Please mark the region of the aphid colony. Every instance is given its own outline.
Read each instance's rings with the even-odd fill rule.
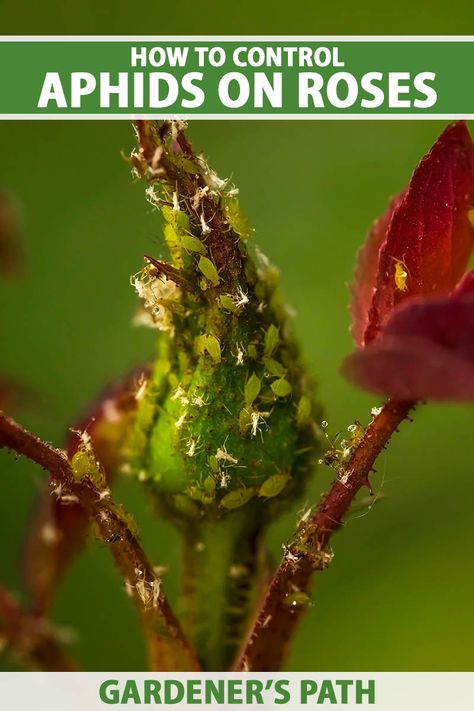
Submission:
[[[170,263],[149,257],[143,271],[132,278],[132,284],[144,305],[136,321],[166,332],[160,337],[158,358],[139,405],[134,430],[127,445],[133,469],[150,482],[174,515],[195,519],[213,510],[213,514],[238,509],[250,502],[264,502],[299,489],[310,464],[310,453],[319,434],[314,425],[311,400],[296,350],[288,329],[288,313],[277,291],[277,272],[257,250],[250,256],[246,245],[253,232],[239,205],[237,190],[209,169],[203,158],[168,148],[179,142],[179,124],[173,125],[169,143],[154,135],[157,146],[145,165],[141,154],[132,154],[131,162],[138,175],[148,177],[147,198],[164,217],[164,235],[171,257]],[[229,254],[234,267],[223,261],[222,254]]]

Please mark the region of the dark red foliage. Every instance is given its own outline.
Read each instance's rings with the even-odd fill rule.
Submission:
[[[404,400],[424,400],[428,399],[460,401],[474,401],[474,295],[452,295],[447,297],[418,297],[395,311],[376,341],[350,355],[343,364],[343,372],[347,379],[368,390]]]
[[[464,122],[449,125],[417,168],[406,191],[392,202],[386,214],[374,225],[366,243],[359,253],[354,282],[351,288],[352,335],[358,348],[343,364],[343,374],[352,382],[368,390],[404,400],[432,399],[445,400],[474,400],[474,270],[463,277],[474,243],[473,207],[474,201],[474,146]]]
[[[398,304],[419,294],[447,293],[454,288],[465,270],[474,244],[474,228],[469,218],[469,211],[474,202],[474,147],[464,121],[449,125],[430,151],[419,164],[406,191],[393,201],[388,211],[375,226],[359,256],[352,292],[353,333],[356,344],[360,347],[369,343],[375,338]],[[403,290],[396,282],[395,274],[397,262],[407,274]]]

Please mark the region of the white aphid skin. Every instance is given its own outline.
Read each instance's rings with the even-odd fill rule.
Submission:
[[[238,459],[234,458],[231,454],[228,453],[226,448],[224,444],[222,448],[218,448],[215,455],[216,459],[219,461],[229,462],[231,464],[238,464]]]
[[[163,275],[158,277],[150,276],[145,270],[131,278],[131,283],[139,297],[143,300],[146,311],[145,315],[139,313],[134,322],[140,325],[147,325],[174,334],[174,326],[172,318],[172,314],[166,304],[170,302],[179,300],[181,295],[181,290],[174,281]]]
[[[243,290],[239,285],[237,293],[237,298],[234,297],[236,307],[242,307],[249,303],[250,300],[247,293],[243,291]]]
[[[178,212],[180,210],[178,197],[177,192],[173,192],[172,198],[173,202],[173,208],[172,208],[174,212]]]
[[[219,472],[218,478],[219,482],[219,486],[222,490],[223,489],[227,488],[231,480],[231,479],[230,475],[224,472],[220,471]]]
[[[186,418],[186,412],[185,412],[183,413],[182,413],[178,419],[177,421],[176,419],[175,425],[177,429],[180,429],[184,423]]]
[[[204,197],[209,191],[209,186],[205,186],[204,188],[199,187],[193,197],[191,201],[191,206],[194,210],[198,209],[201,202]]]
[[[189,403],[189,399],[186,395],[186,392],[181,385],[178,385],[178,386],[173,394],[171,398],[172,401],[179,401],[184,407],[188,405]]]
[[[221,179],[215,171],[209,169],[205,161],[201,157],[201,165],[205,169],[203,177],[207,185],[211,191],[216,192],[220,192],[225,189],[226,186],[230,179]]]
[[[205,235],[211,232],[211,230],[207,224],[204,217],[204,213],[201,213],[200,218],[201,230],[203,234],[204,235]]]
[[[141,401],[143,398],[145,394],[148,383],[148,380],[142,376],[139,381],[138,383],[138,387],[134,397],[137,402]]]
[[[251,414],[251,436],[254,437],[257,435],[257,432],[261,433],[261,429],[260,425],[266,425],[265,417],[266,418],[270,417],[271,412],[265,412],[253,411]]]
[[[186,453],[188,457],[192,457],[195,456],[196,450],[196,441],[192,438],[188,440]]]
[[[62,504],[66,505],[70,505],[74,504],[79,503],[79,500],[77,496],[72,494],[64,494],[59,497],[61,501]]]
[[[240,366],[244,364],[244,360],[245,352],[243,347],[241,343],[237,343],[237,351],[235,355],[233,354],[236,359],[236,364]]]
[[[71,429],[71,432],[77,435],[80,439],[82,445],[87,453],[93,453],[92,440],[90,434],[85,430],[79,430]]]

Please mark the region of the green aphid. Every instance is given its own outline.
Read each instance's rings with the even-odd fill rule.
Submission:
[[[215,498],[215,483],[212,477],[207,477],[203,485],[202,486],[197,484],[189,486],[185,492],[192,500],[197,501],[205,505],[209,504],[213,502]],[[206,482],[210,482],[214,484],[214,488],[210,488],[208,484],[206,489]]]
[[[238,199],[231,196],[224,196],[222,200],[225,215],[228,223],[234,232],[242,239],[248,239],[253,235],[253,230],[250,225],[240,206]]]
[[[285,606],[293,608],[298,607],[307,607],[311,605],[311,599],[308,594],[301,591],[296,591],[288,595],[287,595],[284,601]]]
[[[284,398],[288,396],[292,391],[292,385],[284,378],[282,377],[272,383],[271,388],[274,394],[278,397]]]
[[[230,295],[226,294],[227,295],[221,295],[219,298],[219,302],[221,307],[226,310],[230,311],[233,313],[237,310],[237,306],[235,301]]]
[[[87,453],[83,448],[79,448],[72,458],[71,465],[72,471],[76,480],[80,481],[81,479],[89,474],[91,468],[89,455]]]
[[[200,172],[200,168],[192,161],[186,158],[181,154],[174,153],[171,150],[168,154],[169,161],[185,172],[191,174],[197,174]]]
[[[284,375],[286,371],[283,365],[274,359],[269,357],[264,357],[263,362],[267,371],[271,376],[280,377]]]
[[[222,498],[219,505],[223,508],[229,510],[237,509],[244,505],[255,496],[256,491],[254,487],[242,487],[230,492]]]
[[[201,254],[206,254],[206,247],[202,241],[196,237],[192,235],[188,234],[183,234],[179,236],[179,241],[182,247],[187,250],[193,252],[197,252]]]
[[[210,334],[207,336],[206,349],[212,359],[216,362],[221,362],[221,350],[219,341],[214,335]]]
[[[175,210],[169,205],[163,205],[161,209],[163,216],[167,222],[173,226],[177,231],[188,231],[190,227],[189,217],[188,214],[181,210]]]
[[[260,486],[258,494],[259,497],[268,498],[272,498],[277,496],[283,491],[291,477],[287,474],[276,474],[271,476]]]
[[[218,286],[220,279],[216,267],[210,259],[204,256],[201,256],[198,263],[198,268],[206,278],[210,281],[213,286]]]
[[[103,473],[98,466],[92,451],[88,451],[82,444],[71,459],[71,467],[74,477],[78,481],[80,481],[87,476],[94,484],[101,487],[105,485],[105,478]]]
[[[271,324],[267,330],[265,335],[264,348],[264,356],[270,357],[273,353],[277,347],[279,343],[279,329],[275,325]]]
[[[216,488],[216,482],[213,476],[207,476],[203,483],[203,487],[207,494],[210,495],[214,496]]]
[[[176,494],[173,498],[174,507],[179,513],[183,514],[186,518],[191,519],[199,519],[201,516],[201,510],[197,504],[188,496],[184,494]]]
[[[245,387],[244,395],[246,404],[251,405],[255,400],[258,396],[261,388],[261,381],[254,372],[247,381]]]
[[[213,334],[203,334],[195,338],[195,350],[198,355],[203,355],[206,351],[216,363],[221,362],[221,350],[219,341]]]
[[[300,399],[298,404],[297,411],[297,424],[302,425],[306,424],[310,420],[311,412],[311,401],[309,397],[303,395]]]
[[[256,346],[253,344],[249,344],[247,348],[247,356],[251,359],[257,359],[258,355]]]
[[[243,408],[240,412],[239,417],[239,428],[241,436],[245,436],[249,430],[252,424],[251,413],[247,408]]]

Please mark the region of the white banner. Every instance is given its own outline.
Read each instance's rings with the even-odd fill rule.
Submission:
[[[113,705],[128,706],[158,706],[162,708],[185,709],[198,706],[227,708],[236,705],[249,708],[270,709],[285,707],[289,709],[305,709],[313,707],[342,707],[347,710],[368,707],[382,711],[448,711],[472,711],[474,707],[474,673],[248,673],[244,674],[232,673],[173,674],[151,673],[17,673],[0,673],[0,710],[8,711],[95,711]]]

